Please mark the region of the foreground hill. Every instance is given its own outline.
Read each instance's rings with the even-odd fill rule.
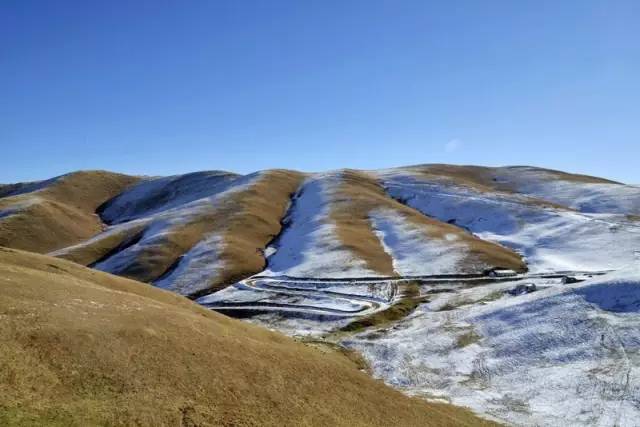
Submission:
[[[490,424],[457,407],[423,402],[406,397],[361,373],[344,355],[311,348],[278,334],[216,314],[176,295],[129,280],[84,268],[69,262],[1,247],[0,252],[0,369],[0,425],[237,425],[305,425],[384,426],[393,425],[448,426]]]

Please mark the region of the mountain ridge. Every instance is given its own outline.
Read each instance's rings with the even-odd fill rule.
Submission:
[[[629,215],[640,213],[640,198],[632,187],[601,178],[527,166],[487,167],[463,165],[425,164],[374,171],[344,169],[320,173],[307,173],[285,170],[268,170],[246,175],[220,171],[205,171],[166,177],[128,177],[101,171],[78,172],[43,181],[6,186],[0,201],[0,234],[0,243],[17,248],[48,253],[138,280],[153,282],[195,298],[265,270],[287,275],[394,275],[487,270],[493,268],[507,268],[522,271],[527,268],[518,258],[528,250],[502,237],[482,238],[478,231],[457,219],[414,204],[425,190],[434,186],[463,190],[468,197],[496,198],[518,204],[535,215],[550,210],[594,211],[596,205],[613,190],[631,193]],[[41,243],[38,236],[30,236],[28,243],[21,244],[10,229],[18,216],[30,218],[28,213],[16,214],[60,185],[73,176],[96,177],[98,189],[107,176],[115,176],[124,183],[88,206],[93,226],[88,232],[76,233],[59,244]],[[311,210],[299,218],[290,212],[294,195]],[[77,222],[73,214],[57,211],[47,216]],[[586,192],[590,197],[579,203],[575,193]],[[209,273],[194,276],[196,267],[201,271],[206,264]],[[424,263],[430,259],[443,261],[429,268]],[[298,218],[297,222],[281,225],[288,218]],[[269,244],[278,240],[280,253]],[[30,231],[35,227],[28,220],[24,228]],[[262,223],[265,231],[250,230]],[[98,218],[102,223],[103,233],[95,225]],[[207,257],[218,261],[208,263],[203,260]],[[336,263],[331,258],[342,258],[344,262]],[[404,194],[396,192],[400,185]],[[326,259],[316,258],[320,252]]]

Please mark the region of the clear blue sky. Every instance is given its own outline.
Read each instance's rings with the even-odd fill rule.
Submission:
[[[497,165],[530,164],[593,174],[640,184],[640,1],[582,1],[370,1],[160,1],[57,1],[3,0],[0,11],[0,183],[43,178],[78,169],[103,169],[142,174],[168,174],[207,169],[222,169],[243,172],[279,167],[312,171],[343,167],[372,168],[431,162]]]

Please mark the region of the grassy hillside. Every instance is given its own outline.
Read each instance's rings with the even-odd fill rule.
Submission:
[[[273,332],[216,314],[174,294],[126,279],[91,270],[67,261],[0,247],[0,342],[0,425],[189,425],[206,425],[250,426],[254,425],[433,426],[490,425],[463,409],[411,399],[358,371],[347,358],[336,352],[321,352]]]
[[[126,188],[140,179],[136,177],[102,171],[80,171],[43,182],[7,185],[0,188],[0,246],[6,246],[35,252],[44,253],[82,241],[102,231],[103,225],[95,211],[104,202],[122,192]]]
[[[393,260],[389,254],[385,252],[379,239],[375,234],[371,224],[370,214],[373,209],[395,202],[388,197],[374,179],[361,171],[345,170],[341,174],[341,184],[333,196],[331,214],[331,219],[335,224],[338,237],[345,246],[351,250],[366,262],[369,269],[386,276],[396,276],[393,266]]]

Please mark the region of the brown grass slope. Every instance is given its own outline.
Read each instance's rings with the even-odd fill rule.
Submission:
[[[390,276],[396,275],[393,266],[393,260],[389,254],[385,252],[383,246],[371,227],[370,212],[375,208],[387,205],[392,202],[375,180],[363,172],[352,170],[343,170],[340,175],[341,183],[338,189],[332,196],[332,201],[330,213],[330,218],[336,226],[336,230],[338,237],[344,246],[364,261],[369,269],[383,275]]]
[[[411,399],[358,371],[347,358],[337,353],[321,352],[273,332],[211,312],[177,295],[126,279],[91,270],[70,262],[0,247],[0,425],[20,425],[85,426],[89,425],[190,426],[390,426],[460,426],[491,425],[463,409]]]
[[[480,191],[489,191],[493,190],[502,191],[510,191],[510,189],[497,183],[494,179],[496,168],[478,166],[466,165],[428,164],[420,165],[406,167],[401,169],[414,172],[419,174],[426,179],[439,181],[446,180],[461,185],[473,188]]]
[[[20,249],[44,253],[82,241],[101,231],[103,224],[95,212],[102,203],[118,194],[128,186],[138,181],[137,177],[102,171],[82,171],[69,174],[53,180],[41,189],[0,198],[0,211],[10,212],[9,216],[0,216],[0,245]],[[5,189],[4,194],[21,189],[26,185],[15,185]]]
[[[587,175],[568,173],[556,170],[535,167],[523,166],[491,167],[467,165],[432,164],[409,166],[402,169],[419,173],[425,178],[439,180],[445,179],[460,185],[464,185],[482,191],[517,192],[517,188],[512,183],[506,182],[496,179],[500,174],[501,171],[534,171],[539,172],[541,180],[545,175],[547,180],[557,180],[578,183],[590,183],[621,184],[607,179]]]
[[[444,246],[449,244],[446,235],[453,235],[457,236],[456,243],[463,246],[467,252],[466,258],[460,267],[461,271],[475,271],[493,267],[501,267],[523,272],[527,269],[520,255],[502,246],[477,238],[458,227],[426,216],[420,212],[397,201],[387,195],[374,177],[365,172],[352,170],[344,170],[341,175],[342,183],[338,191],[333,195],[332,218],[336,225],[338,236],[344,245],[352,250],[368,263],[369,267],[382,274],[394,275],[391,257],[384,250],[373,230],[370,218],[371,213],[378,209],[390,210],[424,232],[425,239],[440,240]]]
[[[604,178],[589,175],[565,172],[557,170],[539,167],[521,166],[507,166],[499,169],[512,169],[516,170],[521,169],[533,169],[540,172],[543,172],[548,175],[551,180],[561,180],[578,183],[589,183],[612,184],[625,185],[620,182],[615,181]]]

